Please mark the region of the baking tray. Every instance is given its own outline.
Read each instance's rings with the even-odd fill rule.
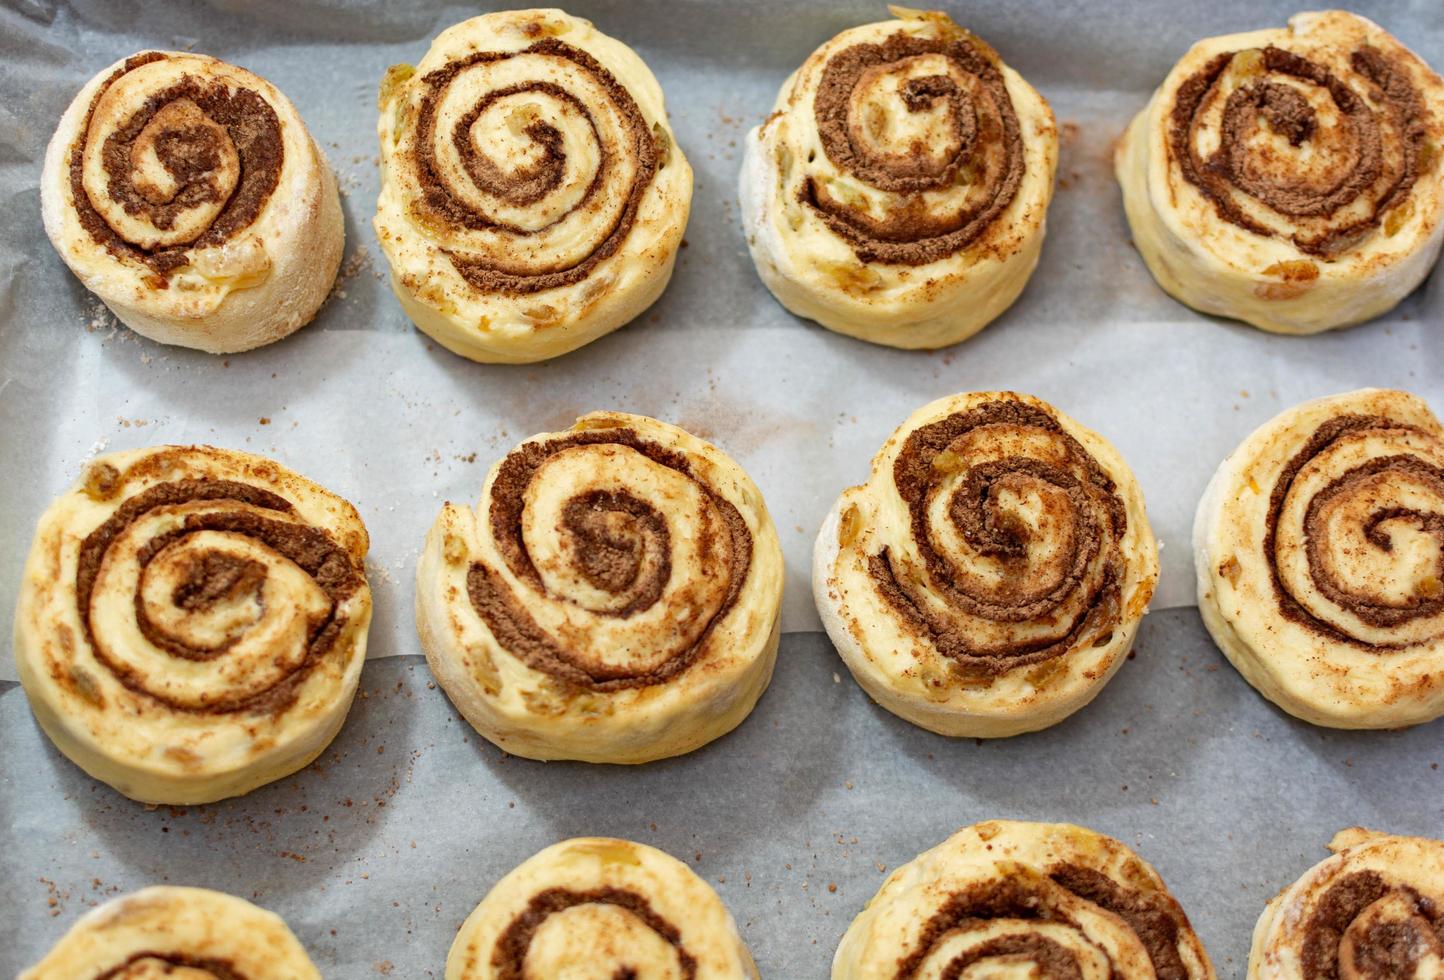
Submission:
[[[376,614],[362,692],[340,738],[311,769],[241,799],[205,807],[144,809],[92,781],[52,750],[32,721],[9,658],[0,658],[0,880],[10,897],[0,930],[0,975],[32,963],[87,906],[159,880],[226,889],[282,913],[328,977],[439,977],[455,928],[498,877],[549,842],[582,833],[627,836],[676,853],[718,888],[767,977],[823,978],[841,931],[890,870],[962,825],[993,816],[1076,821],[1124,839],[1158,867],[1189,912],[1223,976],[1242,976],[1251,926],[1264,901],[1317,859],[1331,833],[1349,823],[1444,837],[1444,724],[1395,733],[1335,733],[1294,722],[1254,695],[1211,645],[1193,607],[1188,531],[1195,502],[1215,464],[1255,425],[1301,399],[1367,385],[1406,387],[1444,409],[1444,276],[1437,274],[1387,318],[1361,328],[1306,339],[1277,337],[1195,314],[1159,292],[1130,245],[1109,160],[1114,139],[1188,44],[1202,36],[1283,23],[1295,8],[1276,2],[943,4],[1047,95],[1059,120],[1063,152],[1042,262],[1020,302],[974,340],[939,353],[894,352],[837,336],[785,314],[756,280],[738,225],[735,187],[742,143],[790,71],[837,30],[885,16],[880,4],[686,0],[578,3],[569,8],[637,48],[662,82],[678,139],[698,174],[687,241],[669,291],[639,322],[544,366],[486,368],[450,355],[410,327],[390,293],[369,223],[376,193],[375,88],[387,65],[418,60],[437,31],[488,8],[452,4],[282,0],[152,3],[5,0],[0,18],[0,459],[0,616],[9,616],[35,519],[96,452],[164,442],[207,442],[271,455],[353,500],[370,526]],[[676,422],[716,441],[754,475],[777,521],[789,569],[778,678],[740,730],[691,756],[635,769],[509,759],[477,738],[431,683],[411,625],[412,576],[423,537],[443,499],[474,500],[488,465],[520,439],[594,409],[632,410]],[[1163,581],[1131,661],[1091,707],[1049,732],[997,742],[942,740],[881,712],[858,691],[819,630],[808,583],[810,540],[839,489],[864,479],[871,455],[910,410],[942,394],[987,387],[1031,391],[1108,436],[1137,472],[1162,546]],[[124,330],[68,273],[42,235],[36,186],[44,144],[70,97],[100,67],[144,47],[195,49],[251,68],[288,93],[334,166],[342,189],[349,244],[335,293],[315,323],[273,347],[225,359],[152,344]],[[1432,63],[1444,67],[1444,6],[1417,2],[1358,4]]]

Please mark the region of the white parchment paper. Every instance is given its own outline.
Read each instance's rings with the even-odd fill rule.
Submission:
[[[329,976],[438,976],[453,930],[498,875],[561,835],[612,832],[668,847],[718,884],[769,977],[823,977],[837,936],[889,869],[966,822],[998,816],[1077,820],[1135,843],[1159,866],[1197,921],[1223,976],[1241,975],[1250,926],[1263,900],[1313,862],[1330,833],[1349,822],[1444,836],[1444,728],[1348,735],[1303,727],[1259,701],[1212,648],[1193,613],[1188,531],[1196,500],[1214,466],[1253,427],[1295,401],[1370,384],[1410,388],[1444,411],[1444,278],[1437,274],[1386,319],[1335,335],[1286,339],[1192,313],[1157,289],[1130,244],[1109,159],[1114,139],[1187,45],[1202,36],[1283,23],[1295,8],[1276,1],[943,4],[993,45],[1050,99],[1062,129],[1062,161],[1041,264],[1020,302],[974,340],[937,354],[890,351],[841,337],[787,315],[756,280],[737,222],[735,177],[746,132],[766,114],[785,75],[833,32],[886,15],[880,4],[699,0],[579,2],[569,8],[636,47],[658,75],[697,182],[686,247],[665,297],[637,323],[555,363],[485,368],[448,354],[410,326],[390,293],[369,223],[377,190],[374,91],[387,65],[418,60],[437,31],[491,6],[372,0],[215,0],[209,3],[7,0],[0,4],[0,324],[0,629],[6,629],[35,519],[96,452],[164,442],[205,442],[269,454],[354,501],[372,530],[373,656],[407,658],[368,666],[367,689],[336,747],[308,772],[239,801],[179,813],[143,810],[90,781],[52,751],[33,725],[8,657],[0,658],[0,870],[14,906],[0,921],[0,974],[35,960],[87,903],[164,878],[225,888],[285,913]],[[516,442],[594,409],[625,409],[677,422],[717,442],[745,466],[767,496],[789,566],[779,681],[741,731],[692,757],[636,770],[523,763],[480,746],[429,681],[411,625],[411,585],[418,548],[443,499],[475,499],[487,467]],[[979,746],[936,739],[877,711],[853,686],[818,630],[807,580],[811,537],[838,491],[865,478],[872,453],[912,409],[944,393],[1005,387],[1038,394],[1114,441],[1139,476],[1163,550],[1162,583],[1136,661],[1087,712],[1046,734]],[[347,222],[347,256],[335,294],[314,325],[264,350],[225,359],[153,344],[119,327],[70,275],[42,235],[36,182],[45,143],[63,108],[86,79],[109,62],[146,47],[192,48],[247,66],[289,94],[338,172]],[[1419,0],[1355,4],[1435,65],[1444,67],[1444,5]]]

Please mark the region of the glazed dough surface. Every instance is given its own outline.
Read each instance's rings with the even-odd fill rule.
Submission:
[[[20,974],[19,980],[254,980],[320,980],[321,976],[292,932],[278,916],[233,896],[200,888],[152,886],[110,901],[86,913],[37,965]]]
[[[1183,911],[1155,870],[1119,841],[1075,825],[998,820],[969,826],[893,872],[850,925],[834,956],[831,980],[929,980],[972,976],[995,978],[1076,977],[1080,980],[1149,980],[1159,975],[1188,980],[1212,980],[1214,968]]]
[[[20,678],[38,722],[60,750],[85,771],[132,798],[151,803],[194,804],[241,794],[307,766],[335,736],[350,706],[364,661],[372,598],[363,572],[368,532],[351,504],[266,458],[224,449],[170,446],[108,454],[91,461],[78,484],[56,500],[42,517],[27,561],[15,621],[15,654]]]
[[[975,392],[943,398],[920,409],[897,429],[874,458],[868,483],[844,491],[825,521],[814,546],[813,588],[819,614],[836,648],[861,686],[884,708],[930,730],[952,736],[1002,737],[1049,727],[1089,702],[1125,660],[1158,577],[1157,551],[1140,490],[1125,462],[1108,442],[1039,399],[1010,392]]]
[[[770,680],[778,644],[783,568],[776,532],[757,488],[738,465],[715,447],[671,425],[641,416],[593,412],[565,432],[541,434],[524,442],[491,469],[476,509],[447,502],[427,538],[417,573],[416,622],[432,671],[460,711],[482,734],[507,752],[531,758],[638,763],[688,752],[729,731],[746,717]]]
[[[690,209],[693,173],[669,127],[661,89],[651,71],[629,47],[558,9],[501,11],[464,21],[440,34],[418,66],[393,66],[383,83],[379,102],[382,182],[374,226],[392,270],[392,286],[410,319],[448,349],[476,361],[519,363],[550,358],[584,345],[636,317],[657,299],[670,277]]]
[[[196,53],[147,51],[116,63],[97,74],[79,93],[64,114],[48,148],[41,179],[42,208],[46,232],[67,266],[129,327],[157,341],[219,353],[243,351],[280,339],[311,320],[331,289],[343,252],[344,230],[335,178],[292,104],[270,83],[239,67]]]
[[[785,308],[836,331],[898,348],[935,348],[966,339],[1004,311],[1020,294],[1038,260],[1058,157],[1056,122],[1046,101],[984,42],[945,17],[893,8],[900,18],[846,30],[823,45],[784,83],[771,116],[747,137],[739,187],[744,229],[759,275]]]
[[[1422,980],[1444,974],[1444,934],[1441,930],[1441,910],[1444,906],[1444,841],[1391,835],[1354,827],[1339,832],[1328,846],[1334,855],[1319,863],[1268,903],[1255,928],[1248,970],[1248,980],[1303,980],[1307,977],[1332,976],[1345,980]]]
[[[462,925],[447,959],[446,980],[585,980],[589,978],[635,977],[650,980],[756,980],[758,972],[733,920],[714,890],[682,862],[657,849],[628,841],[608,838],[576,838],[556,844],[533,856],[500,880]]]
[[[1303,334],[1359,323],[1388,311],[1421,282],[1433,266],[1444,238],[1444,80],[1378,25],[1343,10],[1297,14],[1286,27],[1200,40],[1177,64],[1120,141],[1115,163],[1135,244],[1162,288],[1194,309],[1240,320],[1269,331]]]
[[[1256,430],[1220,465],[1201,500],[1195,520],[1194,545],[1201,614],[1215,641],[1250,683],[1273,702],[1303,720],[1338,728],[1393,728],[1425,722],[1444,714],[1444,428],[1422,400],[1402,391],[1367,389],[1310,401],[1285,411]]]

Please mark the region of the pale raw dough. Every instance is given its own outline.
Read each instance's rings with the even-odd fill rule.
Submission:
[[[363,571],[368,535],[356,510],[340,497],[263,457],[224,449],[170,446],[107,454],[90,462],[79,484],[57,499],[40,520],[25,569],[15,620],[14,647],[18,674],[38,723],[60,750],[86,772],[135,800],[178,805],[204,803],[248,792],[308,765],[332,741],[345,719],[361,675],[372,601]],[[80,595],[89,567],[94,570],[84,604]]]
[[[896,977],[1050,977],[1074,975],[1086,980],[1144,980],[1163,975],[1198,980],[1214,978],[1212,964],[1183,911],[1155,870],[1121,842],[1076,825],[994,820],[967,827],[893,872],[849,926],[834,956],[831,980],[892,980]]]
[[[382,177],[374,227],[391,268],[393,289],[412,322],[451,351],[480,362],[521,363],[549,359],[582,346],[632,320],[656,301],[667,284],[688,218],[692,191],[692,171],[670,128],[660,85],[632,49],[556,8],[497,12],[467,20],[441,33],[418,65],[392,67],[381,87],[379,125]],[[469,216],[466,224],[427,205],[427,177],[418,166],[418,150],[425,147],[419,124],[428,96],[435,99],[432,182],[450,189],[453,208]],[[627,125],[631,104],[639,113],[657,165],[649,179]],[[461,273],[454,258],[515,276],[522,285],[475,284]],[[579,280],[552,285],[528,283],[543,273],[566,273],[584,270]],[[452,135],[469,119],[469,162],[456,150]],[[554,182],[536,174],[547,164],[546,139],[556,139]],[[622,227],[633,183],[642,184],[629,230]],[[582,60],[554,50],[527,50],[558,43],[582,54]],[[498,56],[463,66],[462,60],[487,54]],[[432,73],[456,72],[447,82]]]
[[[298,940],[280,917],[239,898],[202,888],[154,886],[108,901],[84,914],[39,964],[21,973],[18,980],[85,980],[101,976],[143,979],[173,977],[177,980],[205,980],[221,974],[256,980],[320,980],[321,976]]]
[[[874,458],[868,483],[844,491],[825,521],[814,546],[813,589],[819,615],[838,652],[864,690],[887,710],[932,731],[951,736],[1002,737],[1048,728],[1092,701],[1125,660],[1158,577],[1157,549],[1138,484],[1111,444],[1037,398],[1010,392],[975,392],[943,398],[920,409],[899,427]],[[950,569],[942,578],[930,570],[914,535],[912,514],[895,481],[895,466],[912,433],[974,411],[1037,413],[1034,419],[974,426],[933,457],[927,507],[929,546]],[[985,554],[948,517],[950,505],[974,478],[988,480],[1001,460],[1008,474],[992,497],[997,506],[996,526],[1022,548],[1016,560]],[[931,632],[906,619],[881,591],[871,568],[886,550],[895,576],[914,577],[913,596],[926,604],[943,629]],[[944,646],[959,641],[996,650],[1005,662],[1020,649],[1054,642],[1056,655],[1002,669],[972,668],[966,656],[949,655]],[[1090,459],[1116,488],[1110,492],[1099,482],[1080,508],[1058,487],[1088,470]],[[1041,589],[1036,608],[1023,614],[986,608],[1010,588]],[[1098,549],[1072,584],[1056,576],[1080,553],[1090,524],[1100,529]],[[1119,586],[1111,613],[1103,590],[1110,572]],[[1115,529],[1107,515],[1110,505],[1126,513],[1126,527]]]
[[[592,413],[566,431],[529,438],[491,469],[476,508],[447,502],[428,536],[417,569],[416,624],[433,674],[463,715],[484,736],[509,753],[530,758],[639,763],[689,752],[735,728],[748,715],[771,679],[779,638],[783,566],[777,535],[760,493],[740,467],[717,448],[667,423],[622,413]],[[578,549],[589,536],[611,540],[610,550],[632,573],[612,583]],[[494,601],[519,610],[504,620],[483,615],[471,593],[474,577],[489,571]],[[493,520],[498,508],[511,508],[516,553],[508,552]],[[509,471],[531,459],[522,487],[505,485]],[[729,530],[727,511],[734,513],[741,545]],[[527,650],[547,649],[545,664]],[[743,574],[739,552],[751,550]]]
[[[529,977],[585,977],[692,978],[696,980],[757,980],[759,974],[732,918],[714,890],[681,861],[655,848],[625,840],[593,837],[565,840],[537,853],[499,880],[461,926],[447,958],[445,980],[499,980],[524,974]],[[507,952],[517,959],[508,964]]]
[[[86,287],[103,300],[121,322],[152,340],[217,353],[241,352],[281,339],[311,321],[331,290],[344,248],[344,228],[335,177],[293,106],[273,85],[248,71],[207,56],[185,52],[144,52],[103,69],[81,90],[65,112],[47,150],[40,183],[44,226],[58,253]],[[99,162],[104,141],[161,91],[186,79],[259,96],[275,113],[282,141],[279,178],[254,219],[218,243],[201,238],[215,216],[203,205],[182,211],[170,233],[151,224],[143,215],[132,215],[106,195],[106,175]],[[71,161],[78,149],[82,150],[87,200],[118,236],[144,252],[196,242],[182,252],[184,261],[158,285],[155,271],[132,252],[118,254],[97,241],[81,223],[71,178]],[[195,102],[178,98],[156,113],[150,125],[181,130],[194,125]],[[138,188],[174,181],[153,153],[132,175]],[[160,59],[126,68],[152,55]]]
[[[1039,259],[1058,158],[1057,128],[1048,102],[983,42],[940,15],[893,10],[903,18],[848,29],[825,43],[784,83],[771,116],[747,136],[740,179],[742,226],[760,277],[785,308],[833,330],[876,343],[903,348],[936,348],[967,339],[1007,309],[1023,290]],[[861,45],[882,45],[899,36],[964,43],[1000,75],[1019,127],[1022,174],[1012,198],[979,235],[962,248],[920,264],[865,258],[800,197],[809,180],[854,210],[878,220],[925,203],[929,214],[950,229],[958,217],[986,206],[1002,164],[998,131],[985,132],[983,124],[960,148],[949,125],[946,96],[911,108],[900,87],[930,77],[945,77],[977,109],[992,105],[986,89],[966,65],[941,53],[905,57],[870,68],[853,93],[848,122],[873,131],[864,142],[899,172],[910,168],[906,155],[914,145],[925,145],[953,177],[947,186],[919,192],[884,188],[878,180],[844,169],[828,155],[815,115],[815,99],[830,61]],[[923,242],[942,235],[913,230],[905,240]],[[976,115],[995,126],[998,115],[990,108]]]
[[[1348,980],[1368,980],[1375,977],[1422,978],[1444,976],[1444,940],[1438,932],[1438,909],[1444,905],[1444,841],[1391,835],[1355,827],[1340,831],[1328,845],[1333,853],[1268,902],[1255,927],[1247,974],[1248,980],[1304,980],[1309,976],[1332,975]],[[1313,953],[1334,959],[1336,971],[1307,970],[1304,962],[1311,936],[1315,939]],[[1331,911],[1322,911],[1334,887],[1353,891],[1357,898],[1351,903],[1329,901]],[[1356,903],[1346,923],[1337,920],[1338,907]],[[1330,941],[1320,944],[1314,930],[1321,925]],[[1312,922],[1321,911],[1328,924]],[[1404,953],[1406,963],[1393,960]]]
[[[1401,391],[1367,389],[1306,402],[1285,411],[1256,430],[1218,467],[1199,504],[1193,530],[1200,613],[1215,641],[1242,675],[1268,699],[1306,722],[1338,728],[1393,728],[1426,722],[1444,713],[1444,533],[1437,528],[1444,510],[1444,430],[1423,400]],[[1274,550],[1267,552],[1266,538],[1276,492],[1280,493]],[[1310,511],[1320,507],[1316,533],[1307,532]],[[1329,438],[1337,419],[1345,429]],[[1321,431],[1319,446],[1307,447]]]
[[[1286,27],[1200,40],[1178,63],[1133,122],[1117,148],[1115,165],[1134,242],[1161,288],[1198,311],[1238,319],[1273,332],[1306,334],[1363,322],[1391,309],[1429,275],[1444,239],[1444,80],[1379,26],[1362,17],[1338,10],[1296,15]],[[1380,54],[1408,79],[1420,96],[1422,134],[1417,163],[1422,164],[1413,187],[1344,247],[1323,257],[1301,250],[1291,237],[1298,231],[1314,234],[1334,220],[1320,215],[1294,219],[1236,188],[1235,200],[1271,234],[1247,229],[1224,219],[1213,202],[1183,176],[1170,144],[1171,117],[1180,87],[1222,53],[1238,53],[1220,78],[1219,100],[1264,76],[1302,94],[1316,111],[1314,134],[1295,149],[1286,137],[1263,125],[1262,151],[1281,159],[1327,168],[1311,180],[1328,187],[1344,181],[1334,169],[1345,156],[1342,148],[1332,155],[1322,141],[1345,131],[1326,89],[1259,66],[1260,52],[1271,45],[1325,67],[1384,120],[1370,99],[1375,86],[1350,63],[1352,52],[1367,48]],[[1378,182],[1338,211],[1351,224],[1384,197],[1402,159],[1400,142],[1386,138],[1383,148],[1386,163]],[[1217,108],[1206,115],[1197,145],[1207,153],[1218,145]],[[1281,163],[1278,174],[1266,175],[1286,187],[1301,179]]]

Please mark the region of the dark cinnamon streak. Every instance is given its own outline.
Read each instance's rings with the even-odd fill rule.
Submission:
[[[638,581],[645,560],[651,556],[657,564],[656,572],[647,578],[635,598],[615,615],[625,618],[651,606],[660,598],[671,571],[670,534],[664,518],[648,503],[624,491],[594,491],[569,500],[564,509],[563,526],[578,542],[577,554],[583,575],[595,588],[615,594],[628,590]],[[621,516],[632,534],[620,533],[610,519]]]
[[[912,538],[933,585],[949,605],[971,616],[1008,624],[1044,619],[1081,589],[1087,589],[1082,612],[1062,633],[1033,644],[1000,649],[981,648],[909,594],[909,587],[899,579],[887,548],[869,557],[869,571],[881,595],[943,654],[976,673],[995,675],[1057,657],[1096,637],[1105,641],[1121,619],[1121,582],[1124,565],[1117,546],[1127,527],[1127,511],[1114,483],[1094,458],[1045,411],[1020,402],[992,401],[911,432],[894,464],[893,481],[910,513]],[[938,481],[933,461],[953,443],[972,430],[993,423],[1042,429],[1066,448],[1072,466],[1065,470],[1031,458],[1009,458],[968,467],[962,485],[949,502],[948,516],[972,548],[1012,566],[1009,580],[991,599],[970,594],[955,584],[946,559],[937,553],[930,542],[928,509]],[[1040,591],[1029,582],[1027,559],[1029,530],[999,510],[994,490],[1017,477],[1050,484],[1068,499],[1072,537],[1066,569],[1052,589]],[[1088,570],[1102,550],[1106,553],[1105,569],[1096,582],[1088,582]]]
[[[799,191],[800,201],[813,208],[832,231],[848,242],[861,261],[921,266],[959,252],[982,237],[1015,196],[1024,175],[1022,140],[1017,116],[1000,69],[965,38],[931,39],[897,32],[880,44],[858,44],[835,53],[826,64],[814,101],[816,125],[825,154],[838,169],[883,190],[905,196],[902,204],[880,221],[832,198],[821,184],[808,177]],[[953,129],[953,151],[940,167],[925,146],[913,145],[905,155],[876,155],[857,138],[849,111],[851,97],[868,72],[928,54],[941,55],[978,81],[989,103],[979,107],[947,74],[911,78],[900,92],[906,109],[918,113],[939,100],[946,100]],[[956,213],[941,217],[930,214],[921,197],[922,192],[952,187],[990,144],[1001,144],[1004,163],[975,202]]]
[[[721,518],[730,545],[731,561],[725,598],[695,644],[677,653],[651,672],[635,673],[622,668],[604,670],[579,664],[576,657],[539,627],[496,569],[478,561],[467,571],[468,594],[472,605],[501,646],[532,668],[592,690],[607,691],[661,683],[687,669],[701,653],[711,632],[731,611],[750,570],[753,537],[742,516],[730,502],[702,486]],[[628,493],[583,493],[566,504],[560,533],[572,534],[583,574],[593,586],[615,594],[634,589],[633,601],[610,615],[625,618],[650,607],[660,598],[671,573],[667,522],[651,505]],[[492,534],[511,573],[543,592],[543,582],[530,558],[522,536],[524,492],[537,470],[551,456],[573,446],[614,444],[627,447],[658,463],[696,480],[685,455],[647,441],[627,429],[582,431],[543,443],[529,443],[517,449],[502,462],[492,486],[489,519]],[[646,551],[657,559],[651,576],[638,584]],[[706,554],[715,550],[704,532],[698,547]],[[622,522],[629,533],[617,533],[614,522]]]
[[[1386,472],[1411,477],[1435,488],[1440,499],[1444,501],[1444,470],[1411,455],[1393,455],[1372,459],[1337,478],[1310,499],[1304,514],[1305,545],[1311,581],[1328,600],[1346,609],[1371,626],[1389,628],[1444,612],[1444,596],[1414,596],[1400,603],[1374,601],[1349,591],[1337,581],[1327,556],[1328,543],[1323,517],[1324,509],[1338,497],[1352,493],[1359,482]],[[1285,466],[1270,494],[1263,545],[1268,562],[1272,588],[1281,613],[1290,620],[1333,641],[1380,653],[1402,648],[1402,644],[1368,644],[1313,616],[1284,586],[1277,567],[1277,524],[1295,478],[1307,463],[1346,435],[1366,430],[1419,431],[1414,427],[1376,416],[1343,415],[1324,422]],[[1403,508],[1383,508],[1372,514],[1364,530],[1366,539],[1382,551],[1390,551],[1393,543],[1380,527],[1387,521],[1408,520],[1444,544],[1444,515]]]
[[[565,169],[562,134],[550,123],[539,121],[529,123],[524,132],[543,149],[541,160],[532,167],[506,174],[487,157],[478,151],[470,133],[475,121],[495,102],[512,95],[530,91],[543,93],[569,104],[586,118],[598,143],[601,143],[595,124],[580,101],[558,85],[548,82],[535,82],[509,86],[490,92],[460,119],[453,131],[452,140],[468,173],[477,185],[492,191],[508,203],[520,207],[536,203],[559,185]],[[599,167],[588,190],[588,197],[594,192],[603,169]],[[476,221],[476,217],[467,211],[463,223]],[[522,230],[508,225],[501,225],[516,234]]]
[[[986,960],[1000,961],[1012,964],[1032,963],[1037,971],[1032,975],[1049,980],[1082,980],[1083,973],[1073,953],[1064,946],[1047,937],[1025,933],[997,937],[973,947],[950,960],[940,975],[940,980],[959,980],[973,965]]]
[[[1168,894],[1127,889],[1098,871],[1077,865],[1060,864],[1047,871],[1047,880],[1031,880],[1021,876],[976,883],[952,894],[924,925],[915,948],[900,961],[894,980],[913,980],[932,954],[935,947],[955,931],[983,925],[994,919],[1052,922],[1075,928],[1079,925],[1059,907],[1051,885],[1061,888],[1120,918],[1147,952],[1158,980],[1189,980],[1188,970],[1178,950],[1179,936],[1189,930],[1187,916]],[[1071,952],[1048,938],[1026,932],[995,938],[949,961],[941,975],[949,980],[955,980],[972,964],[986,957],[1008,957],[1036,964],[1042,976],[1060,980],[1081,976],[1080,966]]]
[[[1364,46],[1351,53],[1350,66],[1372,84],[1371,99],[1384,107],[1379,110],[1326,67],[1273,45],[1262,49],[1263,69],[1327,91],[1337,110],[1355,161],[1342,179],[1279,183],[1254,173],[1249,166],[1249,136],[1261,118],[1296,147],[1310,141],[1317,134],[1317,116],[1301,92],[1292,85],[1262,79],[1237,86],[1222,109],[1218,149],[1206,159],[1195,150],[1194,136],[1201,111],[1238,52],[1219,53],[1180,86],[1175,96],[1168,137],[1171,154],[1183,177],[1209,199],[1223,219],[1256,234],[1271,236],[1274,231],[1252,217],[1233,200],[1230,189],[1235,188],[1286,217],[1326,219],[1347,208],[1377,185],[1381,187],[1366,216],[1333,225],[1321,234],[1295,233],[1290,240],[1303,252],[1329,259],[1350,247],[1380,223],[1380,217],[1404,199],[1417,180],[1426,131],[1424,103],[1405,72],[1375,48]],[[1386,118],[1404,143],[1397,155],[1386,155],[1380,120]]]
[[[534,895],[524,910],[510,923],[497,940],[491,961],[498,980],[524,980],[526,955],[535,934],[549,916],[580,905],[603,904],[620,908],[639,920],[674,948],[683,980],[696,980],[698,962],[682,944],[680,930],[654,910],[646,898],[633,891],[611,887],[603,887],[587,891],[556,888],[547,889]],[[639,976],[636,968],[621,964],[614,975],[615,980],[627,980]]]
[[[136,187],[131,180],[131,152],[137,138],[160,109],[181,99],[194,103],[211,123],[225,132],[240,159],[240,181],[211,225],[190,243],[147,250],[124,239],[106,221],[87,195],[84,185],[84,157],[94,110],[110,86],[130,71],[167,58],[163,53],[151,52],[131,57],[100,86],[91,102],[82,131],[70,152],[69,173],[72,198],[80,223],[92,239],[118,258],[128,258],[145,264],[154,271],[153,285],[164,288],[171,273],[188,263],[187,251],[222,244],[253,223],[278,185],[284,150],[280,123],[273,108],[257,93],[243,89],[232,92],[220,82],[204,82],[189,76],[150,97],[105,139],[101,160],[108,178],[107,195],[130,215],[140,215],[161,231],[173,227],[177,216],[192,206],[217,201],[217,190],[207,178],[220,161],[215,132],[205,125],[163,132],[157,139],[157,156],[181,187],[169,201],[157,201]]]
[[[226,713],[245,711],[259,713],[277,712],[290,704],[309,671],[330,651],[347,620],[335,610],[365,582],[348,553],[318,529],[283,520],[270,520],[251,511],[197,513],[186,516],[181,527],[151,539],[138,552],[142,585],[149,563],[163,550],[202,530],[230,532],[257,539],[304,569],[331,600],[331,613],[311,629],[305,658],[293,673],[268,690],[247,698],[219,697],[199,709],[170,700],[148,687],[146,678],[124,664],[112,661],[95,641],[90,618],[91,595],[108,548],[128,527],[153,509],[198,501],[235,502],[283,514],[293,514],[293,506],[282,497],[258,487],[227,480],[195,479],[158,484],[127,500],[82,542],[77,563],[76,594],[81,621],[94,654],[126,688],[180,710]],[[246,591],[259,592],[264,580],[264,568],[215,551],[198,555],[186,581],[171,596],[178,607],[193,610]],[[136,625],[149,642],[175,656],[196,661],[212,660],[228,651],[240,637],[231,637],[217,647],[197,648],[157,627],[146,612],[142,588],[135,595]]]
[[[1336,880],[1318,900],[1313,913],[1304,926],[1300,955],[1302,976],[1307,980],[1334,980],[1341,976],[1341,945],[1348,935],[1351,959],[1349,976],[1364,980],[1385,980],[1416,975],[1416,966],[1429,954],[1444,958],[1444,915],[1435,903],[1409,886],[1392,884],[1375,870],[1348,873]],[[1362,929],[1353,926],[1354,920],[1371,905],[1397,891],[1413,912],[1407,919],[1387,919]]]
[[[478,52],[431,72],[420,80],[427,88],[420,105],[414,158],[424,199],[416,205],[434,221],[470,229],[499,229],[523,238],[536,232],[484,218],[450,188],[435,157],[437,105],[456,76],[473,65],[503,61],[521,55],[543,55],[569,61],[606,91],[624,127],[620,145],[612,146],[601,135],[602,129],[583,103],[554,83],[541,81],[519,83],[488,94],[460,119],[449,138],[460,153],[467,174],[481,190],[519,207],[539,200],[558,185],[566,166],[560,132],[549,123],[536,121],[524,130],[543,150],[541,161],[529,168],[508,174],[476,150],[469,130],[485,109],[500,98],[525,92],[540,92],[569,104],[587,119],[601,152],[597,170],[576,208],[584,207],[600,192],[619,155],[635,156],[638,168],[617,221],[585,259],[573,265],[532,268],[487,263],[452,252],[447,253],[458,272],[478,291],[525,294],[574,284],[585,279],[595,266],[616,252],[629,234],[642,199],[659,167],[659,151],[650,126],[627,89],[595,57],[553,38],[545,38],[518,52]]]
[[[132,955],[119,965],[95,976],[93,980],[125,980],[136,966],[148,967],[152,964],[160,964],[163,971],[168,974],[179,969],[202,971],[209,974],[216,980],[247,980],[246,975],[239,972],[232,961],[227,959],[191,956],[187,954],[173,953],[141,952]]]

